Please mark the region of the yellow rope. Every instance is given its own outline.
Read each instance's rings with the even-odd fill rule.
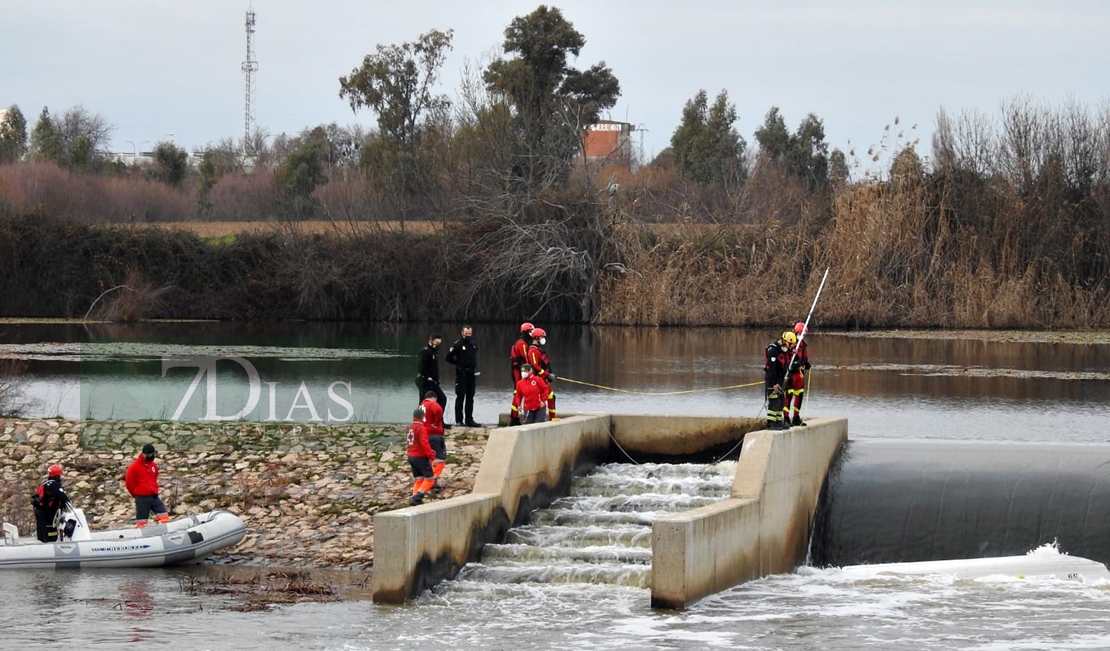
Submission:
[[[703,389],[697,389],[663,392],[646,392],[621,389],[567,378],[559,375],[556,382],[568,382],[597,388],[611,391],[631,394],[655,396],[675,395],[743,388],[762,385],[762,381],[744,384],[735,385]]]

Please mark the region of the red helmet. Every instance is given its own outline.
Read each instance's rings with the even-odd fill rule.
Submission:
[[[530,333],[534,329],[534,325],[530,322],[526,322],[520,325],[520,333]]]
[[[63,473],[63,468],[59,465],[55,464],[48,467],[48,477],[60,477]]]
[[[797,335],[808,334],[808,329],[803,322],[797,322],[794,327],[794,331]]]
[[[535,339],[546,337],[546,331],[541,328],[535,328],[531,333],[532,337]]]

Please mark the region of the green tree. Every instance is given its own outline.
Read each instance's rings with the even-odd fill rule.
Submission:
[[[276,179],[279,204],[288,217],[294,219],[309,219],[316,213],[317,203],[313,196],[313,191],[327,179],[322,161],[322,153],[326,145],[326,135],[322,128],[317,127],[300,145],[293,149],[277,169]]]
[[[829,173],[829,179],[832,184],[838,188],[846,185],[849,181],[850,174],[845,153],[836,147],[830,154]]]
[[[925,172],[924,166],[913,145],[908,143],[894,158],[891,162],[890,171],[890,180],[900,187],[913,187],[918,185],[923,181]]]
[[[184,181],[187,170],[187,152],[183,149],[170,142],[159,142],[154,151],[154,157],[153,175],[155,179],[173,186],[178,186]]]
[[[579,54],[586,41],[557,8],[541,5],[528,16],[514,18],[505,31],[504,52],[514,57],[493,60],[482,75],[488,90],[499,95],[513,107],[519,136],[516,175],[532,182],[564,169],[581,144],[581,135],[586,126],[597,121],[601,111],[613,107],[620,94],[619,82],[603,61],[582,72],[568,65],[568,58]]]
[[[63,164],[64,152],[53,121],[47,107],[44,107],[31,133],[30,138],[29,156],[32,160],[52,162],[59,165]]]
[[[369,108],[377,114],[378,127],[382,136],[402,146],[412,142],[417,138],[422,116],[446,109],[451,104],[446,96],[433,94],[433,88],[451,45],[453,31],[432,30],[418,37],[417,42],[397,45],[377,45],[377,53],[366,55],[361,66],[352,70],[350,76],[340,77],[340,97],[348,99],[353,112],[357,113],[360,108]]]
[[[800,123],[797,131],[792,134],[787,127],[778,107],[772,107],[768,112],[762,126],[754,133],[760,148],[759,153],[759,160],[779,165],[812,187],[826,183],[828,179],[828,146],[825,140],[823,122],[811,113]]]
[[[7,110],[0,122],[0,163],[19,161],[27,151],[28,137],[26,120],[18,105],[13,104]]]
[[[810,112],[803,120],[791,140],[789,167],[794,175],[803,180],[812,187],[820,186],[826,183],[828,179],[828,146],[825,140],[823,122]]]
[[[773,106],[766,115],[763,125],[756,130],[754,135],[759,147],[760,158],[780,163],[784,161],[790,148],[791,140],[791,135],[778,108]]]
[[[44,160],[72,169],[92,169],[103,161],[102,152],[108,141],[112,129],[103,116],[89,112],[80,105],[55,116],[51,115],[45,106],[31,134],[30,155],[33,160]]]
[[[211,149],[206,149],[203,153],[197,168],[198,177],[197,200],[197,208],[198,216],[205,217],[211,213],[212,207],[210,195],[218,180],[216,160],[217,154]]]
[[[744,164],[744,154],[746,143],[733,126],[737,118],[735,106],[728,101],[727,91],[721,90],[710,108],[705,90],[700,90],[684,107],[682,122],[671,137],[671,148],[678,171],[683,177],[703,185],[714,184],[723,185],[742,181],[745,175]]]

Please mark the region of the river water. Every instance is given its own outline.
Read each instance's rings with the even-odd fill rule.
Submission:
[[[0,615],[0,639],[10,648],[176,646],[197,649],[703,649],[1110,649],[1110,586],[1043,579],[954,581],[947,577],[877,578],[815,567],[755,581],[703,600],[681,614],[651,611],[648,591],[639,584],[520,581],[493,584],[467,574],[404,606],[381,606],[362,599],[278,606],[266,612],[240,611],[241,598],[194,594],[183,586],[212,567],[157,570],[0,572],[0,590],[7,598]],[[164,359],[240,357],[257,371],[261,392],[253,417],[310,421],[314,405],[321,421],[350,414],[357,419],[400,423],[415,401],[415,356],[429,330],[439,330],[449,346],[457,327],[285,324],[261,327],[220,324],[159,324],[128,327],[2,324],[0,328],[0,355],[27,360],[27,388],[39,415],[142,418],[174,415],[198,369],[169,368],[163,376]],[[946,445],[955,440],[1110,446],[1110,346],[858,337],[815,330],[809,337],[813,365],[808,416],[847,416],[852,439],[909,439]],[[777,333],[726,329],[548,328],[555,374],[610,389],[556,381],[560,411],[760,415],[763,395],[758,385],[716,392],[707,389],[760,382],[763,348]],[[475,331],[482,366],[474,418],[488,422],[507,409],[510,392],[506,359],[516,328],[478,324]],[[217,415],[236,414],[250,401],[250,375],[241,363],[222,360],[217,367]],[[205,378],[181,413],[183,419],[207,414]],[[449,397],[450,367],[441,363]],[[330,386],[352,409],[329,397]],[[654,395],[696,389],[706,392]]]

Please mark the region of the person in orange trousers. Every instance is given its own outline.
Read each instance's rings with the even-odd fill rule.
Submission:
[[[436,393],[429,390],[425,395],[425,400],[420,404],[424,411],[424,425],[428,436],[429,444],[436,455],[432,463],[434,483],[430,490],[434,493],[439,493],[442,489],[439,479],[444,469],[447,456],[444,436],[443,409],[438,403]]]
[[[424,409],[418,407],[413,413],[413,420],[406,432],[406,436],[408,460],[414,477],[413,493],[410,502],[414,506],[421,504],[427,493],[431,489],[435,482],[432,463],[435,458],[435,454],[430,445],[426,428],[424,423],[425,415]]]

